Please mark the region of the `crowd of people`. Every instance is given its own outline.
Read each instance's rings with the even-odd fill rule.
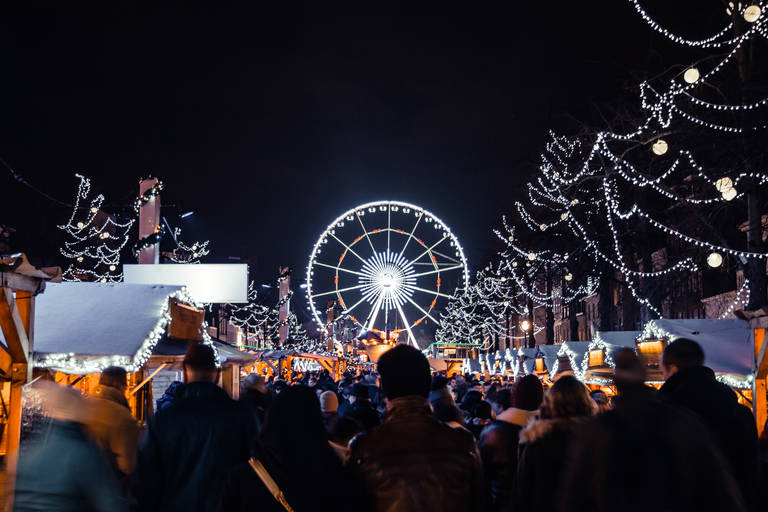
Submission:
[[[572,376],[560,376],[548,390],[534,374],[514,380],[433,373],[423,353],[401,344],[381,355],[374,372],[346,373],[338,383],[325,371],[308,373],[290,382],[253,373],[243,381],[240,399],[235,401],[217,383],[221,378],[210,346],[191,344],[182,363],[184,380],[167,389],[143,433],[131,416],[125,399],[126,373],[120,368],[106,368],[94,396],[85,399],[75,390],[51,384],[46,386],[48,425],[23,446],[16,480],[14,509],[19,512],[53,510],[228,512],[309,510],[434,511],[710,510],[755,511],[764,503],[759,441],[752,412],[704,364],[703,350],[692,340],[679,339],[666,346],[660,363],[666,381],[658,390],[645,384],[645,363],[629,348],[615,356],[615,397],[591,390]]]

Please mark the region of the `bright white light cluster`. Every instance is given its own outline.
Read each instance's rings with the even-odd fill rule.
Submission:
[[[465,255],[459,241],[446,224],[431,212],[415,205],[398,201],[377,201],[360,205],[341,214],[322,232],[312,249],[307,267],[306,288],[308,306],[318,326],[327,336],[329,332],[325,317],[327,302],[334,301],[342,310],[336,321],[349,318],[363,333],[373,329],[383,332],[389,324],[390,315],[402,323],[410,341],[416,344],[411,328],[428,319],[439,324],[434,314],[438,298],[451,299],[456,290],[445,290],[444,275],[457,276],[465,289],[469,281]],[[319,282],[315,275],[317,269],[334,271],[333,282]],[[357,285],[340,286],[340,277],[358,276]],[[437,242],[429,244],[425,241],[433,230],[439,237]],[[418,248],[419,256],[406,256],[406,250]],[[417,316],[415,320],[409,319],[405,312],[407,307]],[[428,270],[423,270],[416,265],[424,265]],[[345,225],[349,228],[353,225],[358,229],[344,229]]]
[[[120,261],[122,252],[129,239],[128,233],[133,224],[133,218],[124,223],[118,222],[111,216],[100,210],[105,197],[100,194],[88,201],[91,190],[91,181],[80,174],[75,175],[80,180],[71,215],[66,224],[57,226],[67,234],[68,239],[59,253],[73,261],[63,273],[63,280],[71,281],[121,282],[123,277]]]
[[[174,237],[177,247],[167,255],[172,263],[191,264],[199,264],[201,258],[207,256],[211,251],[208,249],[209,241],[197,242],[189,245],[181,240],[181,229],[177,227],[174,230]]]

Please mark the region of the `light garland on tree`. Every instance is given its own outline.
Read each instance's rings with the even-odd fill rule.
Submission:
[[[74,260],[63,273],[63,279],[67,281],[121,282],[122,278],[121,254],[129,238],[128,233],[133,224],[133,219],[122,223],[100,210],[105,197],[100,194],[88,200],[91,190],[91,181],[82,175],[76,174],[80,181],[71,214],[66,224],[57,226],[70,238],[59,251],[65,257]],[[82,205],[87,202],[87,206]]]
[[[180,239],[181,233],[181,229],[177,227],[174,230],[174,236],[177,246],[174,250],[167,254],[170,261],[174,263],[185,264],[199,264],[201,259],[209,254],[210,250],[208,249],[209,241],[199,242],[195,242],[191,245],[186,244]]]

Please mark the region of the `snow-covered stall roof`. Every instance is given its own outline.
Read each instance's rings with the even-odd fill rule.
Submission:
[[[601,346],[600,344],[614,345],[620,347],[635,349],[635,339],[642,333],[639,331],[597,331],[593,341],[596,342],[597,346]]]
[[[753,377],[754,351],[751,331],[747,322],[739,319],[657,319],[647,322],[640,339],[667,337],[670,342],[678,338],[687,338],[699,343],[705,353],[705,365],[715,371],[719,380],[733,387],[745,388],[750,387]]]
[[[145,363],[155,345],[165,333],[170,321],[169,298],[174,296],[183,302],[192,303],[182,286],[113,283],[68,282],[48,285],[45,293],[38,296],[36,303],[34,366],[70,373],[81,374],[98,372],[111,365],[124,367],[127,371],[136,371]]]
[[[524,357],[518,369],[517,375],[528,375],[534,371],[535,361],[537,350],[536,348],[522,348],[522,347],[518,349],[518,355]]]
[[[590,347],[591,341],[565,341],[559,346],[558,357],[567,357],[570,363],[571,370],[576,378],[583,381],[584,375],[584,359]],[[552,373],[553,377],[559,370],[559,363],[558,368]]]
[[[558,345],[547,345],[546,344],[537,346],[538,351],[543,358],[546,370],[552,378],[558,369],[558,353],[561,347]]]

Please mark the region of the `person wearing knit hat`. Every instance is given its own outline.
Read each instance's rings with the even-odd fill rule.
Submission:
[[[506,510],[510,508],[513,494],[514,478],[518,461],[518,448],[520,431],[534,417],[543,399],[543,387],[538,377],[530,374],[519,380],[514,387],[511,394],[511,406],[499,413],[496,419],[481,432],[478,442],[485,469],[486,484],[492,491],[492,503],[494,510]]]
[[[332,432],[338,419],[338,408],[339,402],[336,393],[332,391],[326,391],[321,393],[319,397],[321,412],[323,418],[323,422],[328,433]]]
[[[259,425],[262,425],[265,419],[266,412],[272,400],[272,396],[266,386],[266,381],[263,375],[255,373],[250,373],[243,382],[240,397],[240,402],[246,405],[255,415],[258,421]]]
[[[436,418],[427,399],[431,385],[430,365],[419,349],[400,344],[384,353],[377,362],[383,392],[388,401],[383,424],[354,438],[350,445],[349,465],[360,479],[372,503],[372,509],[407,512],[429,510],[482,510],[484,494],[481,465],[474,438],[468,430],[452,428]]]

